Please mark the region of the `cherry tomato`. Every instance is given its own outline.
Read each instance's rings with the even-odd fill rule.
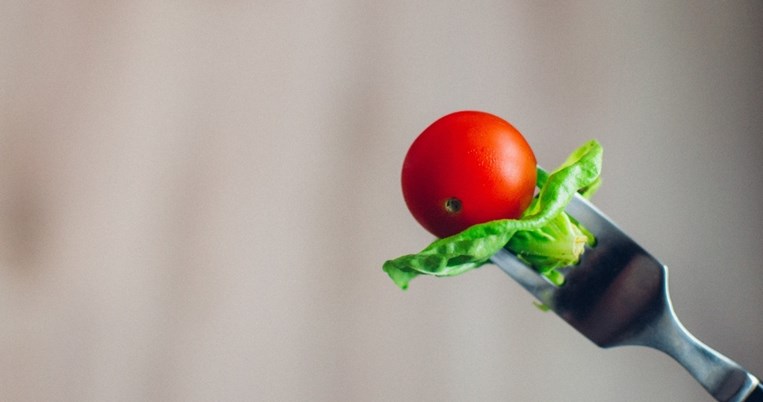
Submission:
[[[404,198],[411,213],[422,226],[437,237],[448,237],[476,224],[498,219],[520,217],[533,198],[536,184],[536,159],[531,148],[521,133],[508,122],[492,114],[476,111],[460,111],[442,117],[430,125],[415,139],[404,160],[401,179]]]

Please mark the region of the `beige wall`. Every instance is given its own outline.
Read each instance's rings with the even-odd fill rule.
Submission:
[[[669,265],[675,307],[694,334],[763,376],[762,320],[763,144],[763,3],[756,1],[582,2],[398,1],[197,1],[51,2],[0,0],[0,399],[14,401],[203,400],[324,401],[694,401],[710,399],[677,364],[654,351],[632,348],[599,350],[552,315],[535,310],[528,295],[492,266],[452,279],[418,278],[404,294],[380,271],[383,260],[423,248],[431,239],[410,217],[401,198],[398,175],[404,153],[415,136],[437,116],[460,109],[481,109],[504,116],[524,132],[543,166],[553,166],[582,141],[597,137],[605,147],[604,183],[596,202],[647,248]]]

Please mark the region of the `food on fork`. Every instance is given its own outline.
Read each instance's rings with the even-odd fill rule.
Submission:
[[[454,276],[482,266],[500,249],[506,248],[555,284],[560,285],[565,281],[558,269],[578,262],[586,244],[594,245],[595,237],[563,211],[575,193],[591,196],[600,184],[602,147],[596,140],[589,141],[573,152],[561,166],[550,174],[537,167],[533,151],[521,133],[508,122],[492,114],[476,111],[460,111],[443,116],[424,130],[412,144],[404,161],[401,180],[406,205],[419,223],[439,238],[419,253],[406,255],[385,262],[383,269],[400,288],[406,289],[413,278],[420,275]]]

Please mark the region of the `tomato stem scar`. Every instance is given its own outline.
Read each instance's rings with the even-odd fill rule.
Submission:
[[[462,207],[462,204],[461,200],[455,197],[451,197],[445,201],[445,207],[446,211],[452,214],[457,214],[461,211]]]

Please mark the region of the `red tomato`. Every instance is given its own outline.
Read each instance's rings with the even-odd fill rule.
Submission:
[[[521,133],[505,120],[491,114],[475,111],[461,111],[444,116],[427,127],[412,144],[405,158],[402,171],[402,188],[405,201],[411,213],[422,226],[436,236],[445,237],[455,234],[475,224],[503,218],[518,218],[529,205],[534,195],[536,180],[536,161],[533,151]]]

